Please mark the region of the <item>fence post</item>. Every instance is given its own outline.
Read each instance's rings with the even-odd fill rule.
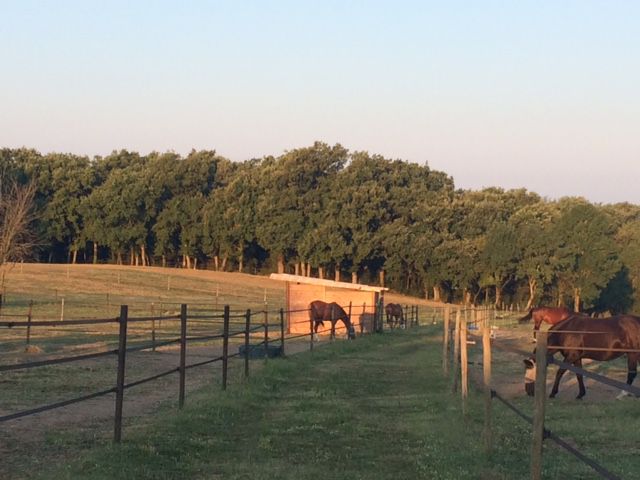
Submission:
[[[449,328],[450,314],[450,307],[448,304],[445,308],[444,317],[443,343],[442,358],[442,362],[443,374],[446,378],[449,372],[449,342],[450,344],[449,336],[450,332]]]
[[[416,326],[420,326],[419,320],[418,305],[416,305],[415,308],[415,324]]]
[[[119,444],[121,440],[122,424],[123,402],[124,391],[125,369],[127,334],[128,305],[121,305],[120,309],[119,324],[119,334],[118,353],[117,368],[116,391],[115,416],[114,421],[114,442]]]
[[[229,332],[229,328],[230,314],[229,305],[225,305],[224,308],[223,340],[222,365],[222,387],[225,391],[227,387],[228,361],[228,350]]]
[[[488,310],[484,309],[482,312],[482,333],[483,355],[483,370],[484,392],[484,439],[485,451],[488,455],[492,450],[492,403],[491,380],[492,355],[491,350],[490,326]]]
[[[350,300],[349,305],[349,309],[348,314],[349,322],[352,326],[353,329],[352,318],[352,303]],[[348,328],[347,331],[347,336],[350,340],[350,333]],[[355,333],[355,328],[354,331]]]
[[[244,368],[244,373],[245,379],[249,377],[249,353],[250,343],[251,313],[251,309],[247,309],[245,317],[245,326],[244,347],[245,351]]]
[[[156,322],[155,318],[151,318],[153,319],[151,320],[152,324],[152,351],[155,352],[156,350]],[[151,316],[155,317],[155,305],[152,301],[151,306]]]
[[[467,322],[466,318],[461,321],[460,336],[460,355],[461,377],[461,393],[463,414],[467,415],[468,380],[468,366],[467,343]]]
[[[180,377],[179,394],[179,408],[183,408],[185,396],[186,364],[186,346],[187,324],[187,304],[181,304],[180,321],[180,360],[179,373]]]
[[[285,355],[285,333],[284,314],[284,310],[281,308],[279,312],[280,319],[280,323],[281,345],[281,356],[284,357]]]
[[[457,391],[458,381],[458,377],[460,369],[460,333],[461,317],[462,317],[460,308],[458,307],[456,314],[454,336],[453,364],[453,379],[452,390],[454,393]]]
[[[314,323],[312,317],[311,319],[311,314],[309,315],[310,339],[310,351],[313,351],[314,345]]]
[[[27,317],[27,326],[26,341],[26,345],[29,346],[30,344],[31,330],[32,314],[33,300],[30,300],[29,305],[29,307]]]
[[[268,311],[265,308],[264,313],[264,319],[263,317],[264,325],[264,357],[265,363],[268,359],[269,339]]]
[[[540,480],[542,471],[542,459],[544,435],[544,426],[546,391],[547,363],[547,332],[540,330],[538,334],[536,348],[536,372],[534,402],[534,410],[532,436],[531,463],[531,480]]]

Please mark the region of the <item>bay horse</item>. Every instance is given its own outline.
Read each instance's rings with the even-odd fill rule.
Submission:
[[[583,358],[601,361],[610,361],[626,354],[628,363],[627,385],[631,385],[637,374],[637,365],[640,358],[640,317],[629,315],[622,315],[605,318],[593,318],[576,314],[563,321],[552,326],[548,331],[548,355],[552,356],[558,353],[562,353],[564,362],[581,368]],[[525,367],[525,389],[528,395],[534,395],[535,363],[535,358],[524,359]],[[550,397],[554,398],[558,392],[559,383],[566,369],[558,368]],[[586,393],[582,374],[576,374],[579,388],[577,399],[581,399]],[[628,352],[623,350],[634,350]]]
[[[534,331],[538,331],[542,322],[554,325],[566,319],[575,313],[564,307],[550,307],[542,306],[531,308],[528,313],[528,314],[519,319],[517,323],[525,323],[532,319],[534,322]]]
[[[385,310],[387,322],[392,328],[399,326],[397,325],[403,326],[405,325],[404,314],[402,306],[399,304],[393,303],[389,303],[385,306]]]
[[[315,300],[310,303],[310,310],[309,308],[310,319],[314,325],[314,333],[317,334],[319,326],[324,326],[324,321],[331,321],[331,339],[335,339],[335,326],[337,321],[341,320],[347,329],[349,339],[355,339],[355,330],[351,323],[349,316],[340,305],[335,302],[328,303],[320,300]]]

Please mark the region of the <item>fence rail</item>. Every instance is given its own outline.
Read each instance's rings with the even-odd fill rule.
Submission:
[[[552,364],[590,378],[596,381],[622,390],[640,397],[640,389],[567,363],[555,359],[547,354],[548,349],[547,340],[547,332],[543,331],[538,333],[536,352],[537,375],[535,385],[534,410],[533,417],[526,414],[492,387],[491,373],[492,348],[528,357],[532,354],[491,338],[491,313],[496,314],[488,309],[474,309],[474,323],[481,325],[482,337],[467,334],[466,323],[466,316],[461,315],[463,309],[456,309],[455,334],[452,339],[450,332],[451,327],[450,320],[452,307],[446,306],[443,325],[443,352],[442,366],[444,375],[448,375],[452,353],[454,365],[453,370],[452,387],[455,393],[459,382],[461,386],[462,405],[465,412],[467,372],[468,365],[474,363],[462,359],[467,347],[468,339],[483,340],[482,347],[483,360],[481,364],[484,370],[483,387],[485,394],[485,429],[483,435],[487,452],[491,452],[491,403],[494,398],[504,405],[520,418],[532,426],[531,479],[537,480],[541,479],[542,465],[542,444],[545,439],[550,440],[588,466],[604,478],[611,480],[620,480],[618,476],[545,427],[544,421],[545,415],[547,365]],[[621,351],[635,353],[635,350],[615,349]]]
[[[53,410],[115,393],[114,442],[120,442],[122,434],[122,420],[124,412],[124,393],[133,388],[175,374],[179,374],[178,404],[181,409],[184,404],[186,393],[185,382],[187,370],[217,363],[221,364],[221,381],[223,389],[227,388],[229,361],[242,355],[238,352],[229,354],[230,340],[236,337],[243,337],[244,351],[244,376],[249,377],[249,359],[253,352],[264,350],[265,360],[269,354],[270,346],[275,343],[283,356],[285,352],[285,342],[306,337],[310,339],[310,350],[315,342],[313,324],[307,334],[285,335],[285,319],[292,311],[247,310],[243,313],[231,312],[230,306],[225,306],[221,315],[207,315],[196,309],[190,315],[186,304],[180,304],[180,313],[169,315],[131,316],[127,305],[121,305],[119,317],[100,319],[48,320],[33,321],[29,313],[27,321],[1,321],[0,327],[27,327],[26,345],[31,344],[33,329],[68,331],[67,326],[91,326],[99,324],[111,324],[118,327],[117,338],[117,348],[101,351],[28,362],[0,365],[0,372],[13,372],[48,366],[52,366],[113,356],[117,357],[115,385],[105,389],[0,416],[1,423]],[[179,361],[175,367],[127,382],[126,365],[130,353],[156,349],[171,345],[179,345]],[[189,343],[209,341],[222,341],[222,355],[187,364],[186,355]],[[164,321],[179,322],[180,329],[179,338],[158,339],[155,331]],[[141,333],[129,327],[151,323],[151,341],[132,345],[128,343],[130,333]],[[418,306],[405,306],[411,326],[419,324]],[[382,330],[382,303],[375,306],[375,317]],[[202,328],[222,325],[222,333],[206,334]],[[188,335],[189,325],[201,328],[196,334]],[[269,322],[269,313],[279,320]],[[337,327],[336,331],[344,331],[347,327]],[[73,331],[87,333],[87,329]],[[230,328],[241,325],[242,329]]]

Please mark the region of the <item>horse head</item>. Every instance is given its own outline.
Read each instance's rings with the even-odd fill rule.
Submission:
[[[525,323],[532,319],[533,312],[534,308],[531,308],[527,314],[519,319],[518,322],[519,323]]]
[[[525,377],[524,381],[525,391],[528,396],[534,396],[535,390],[536,367],[536,363],[535,358],[531,357],[523,360],[525,367]]]

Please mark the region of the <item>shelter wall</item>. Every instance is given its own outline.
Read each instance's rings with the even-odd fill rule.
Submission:
[[[310,329],[309,316],[309,306],[312,301],[317,300],[328,302],[335,302],[342,306],[347,313],[349,313],[349,303],[352,302],[351,320],[356,332],[360,332],[360,318],[362,314],[373,314],[375,310],[375,304],[377,296],[377,292],[353,290],[316,285],[288,283],[287,292],[287,310],[291,312],[288,316],[288,331],[292,334],[298,334],[309,333]],[[325,322],[324,328],[320,327],[317,333],[324,334],[330,334],[331,322]],[[337,334],[346,336],[346,332],[341,321],[336,324]]]

